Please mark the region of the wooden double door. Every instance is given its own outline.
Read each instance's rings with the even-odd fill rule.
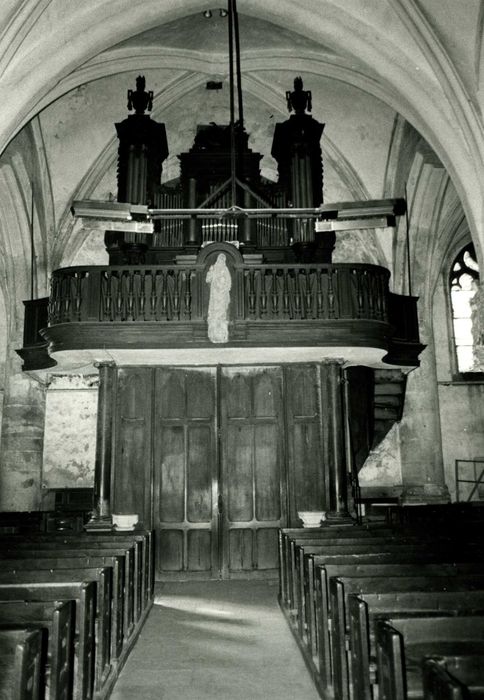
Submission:
[[[324,510],[327,487],[322,457],[322,435],[320,377],[317,366],[260,366],[242,367],[220,366],[200,368],[187,367],[123,368],[119,370],[117,401],[114,506],[116,512],[138,512],[144,525],[155,528],[157,545],[156,569],[158,578],[185,577],[219,577],[274,576],[278,566],[277,530],[282,526],[298,524],[297,510]]]
[[[227,367],[200,370],[174,369],[157,369],[155,392],[155,420],[157,427],[154,446],[154,525],[158,533],[160,574],[180,573],[228,577],[250,572],[273,572],[277,567],[277,531],[286,521],[286,484],[282,451],[282,404],[280,372],[276,369],[235,369]]]

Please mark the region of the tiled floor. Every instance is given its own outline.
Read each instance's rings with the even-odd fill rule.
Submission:
[[[277,602],[277,587],[276,583],[236,581],[211,581],[207,582],[185,582],[158,584],[153,608],[137,642],[118,680],[111,700],[260,700],[318,700],[318,695]]]

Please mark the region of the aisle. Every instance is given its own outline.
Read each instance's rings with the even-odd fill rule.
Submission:
[[[117,682],[111,700],[215,700],[318,700],[318,696],[300,653],[277,603],[277,587],[276,583],[237,581],[213,581],[209,582],[187,582],[158,584],[153,608],[138,640]]]

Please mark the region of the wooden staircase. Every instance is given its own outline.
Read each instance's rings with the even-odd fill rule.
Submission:
[[[376,447],[384,438],[391,428],[394,423],[400,421],[402,417],[405,397],[406,383],[406,375],[399,369],[374,369],[374,409],[373,413],[374,421],[372,448]]]

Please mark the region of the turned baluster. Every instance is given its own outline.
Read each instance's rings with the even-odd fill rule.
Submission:
[[[135,320],[134,303],[134,271],[129,269],[128,274],[128,311],[127,316],[133,320]]]
[[[272,307],[272,312],[273,316],[278,316],[279,299],[278,288],[277,271],[272,269],[271,295]]]
[[[375,283],[375,277],[372,275],[368,275],[368,271],[365,271],[364,274],[366,282],[368,305],[369,318],[375,318],[375,314],[377,297],[378,295],[374,292],[377,291],[377,287]]]
[[[335,298],[333,284],[333,269],[328,267],[328,318],[335,318]],[[336,274],[336,270],[334,270],[334,274]]]
[[[155,318],[156,314],[157,302],[158,298],[157,291],[157,278],[156,271],[152,270],[150,274],[151,279],[151,283],[150,304],[150,311],[152,319]]]
[[[75,289],[74,294],[74,312],[76,320],[79,321],[81,320],[81,293],[82,281],[83,273],[79,272],[74,272],[74,285]]]
[[[62,308],[63,308],[63,321],[71,321],[69,313],[71,304],[71,290],[72,278],[69,276],[65,276],[64,281],[63,288],[64,292]]]
[[[302,298],[300,286],[300,271],[295,269],[294,276],[294,314],[295,318],[300,318],[301,314],[301,304]]]
[[[48,305],[48,321],[49,325],[54,324],[57,320],[56,314],[56,310],[58,290],[58,282],[57,277],[53,276],[51,282],[51,288],[49,300]]]
[[[161,273],[161,314],[162,318],[167,318],[168,310],[168,303],[167,280],[167,273],[163,270]]]
[[[357,302],[358,306],[357,313],[357,317],[360,318],[363,314],[363,295],[361,274],[359,270],[353,268],[352,271],[353,276],[356,278],[357,296]]]
[[[140,282],[139,295],[139,316],[143,321],[145,317],[145,307],[146,303],[145,288],[145,279],[146,271],[141,269],[139,277]]]
[[[184,315],[187,319],[191,319],[191,304],[192,300],[191,293],[191,273],[192,272],[188,271],[184,273],[185,283],[184,306]]]
[[[305,318],[313,318],[313,300],[311,280],[312,279],[310,270],[305,270],[304,274],[305,280]]]
[[[317,318],[321,318],[323,314],[323,301],[322,282],[322,278],[323,270],[316,270],[316,280],[317,288],[316,292],[317,312]]]
[[[283,269],[283,314],[285,318],[289,317],[289,274],[287,269]]]
[[[174,284],[173,293],[173,314],[174,318],[179,319],[180,313],[180,296],[179,283],[180,275],[178,270],[173,273],[173,286]]]
[[[256,300],[255,289],[255,274],[254,270],[250,270],[248,274],[249,292],[248,290],[249,310],[249,315],[254,317],[255,313],[255,304]]]
[[[113,320],[112,317],[112,277],[109,269],[103,273],[105,281],[104,307],[104,314],[106,319],[110,321]]]
[[[122,273],[116,275],[117,280],[115,306],[116,314],[117,319],[123,320],[124,315],[123,311],[124,307],[123,282],[123,273]]]
[[[380,275],[381,287],[381,316],[382,320],[387,321],[388,319],[388,298],[387,279],[385,275]]]
[[[260,315],[263,316],[267,313],[267,296],[266,287],[265,270],[261,268],[260,273]]]

